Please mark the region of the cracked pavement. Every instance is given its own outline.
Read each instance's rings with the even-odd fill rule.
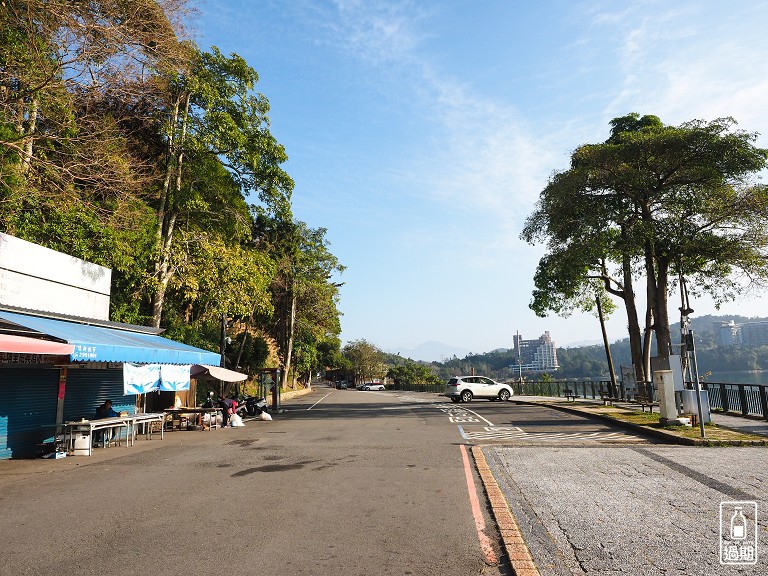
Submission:
[[[768,573],[768,454],[764,448],[706,448],[652,445],[557,447],[539,445],[522,447],[486,446],[483,451],[515,517],[541,574],[547,576],[562,576],[590,574],[670,575],[747,575]],[[720,502],[733,500],[758,502],[758,560],[755,566],[720,565]]]

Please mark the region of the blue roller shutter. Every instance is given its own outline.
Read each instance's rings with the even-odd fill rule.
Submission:
[[[0,459],[34,457],[38,455],[40,445],[48,439],[52,440],[55,430],[58,389],[59,369],[54,368],[3,366],[0,369]]]
[[[124,411],[135,413],[136,395],[123,395],[123,374],[122,369],[98,370],[68,369],[67,382],[64,406],[64,421],[78,420],[82,418],[94,418],[96,407],[108,399],[112,400],[114,410],[118,412]]]

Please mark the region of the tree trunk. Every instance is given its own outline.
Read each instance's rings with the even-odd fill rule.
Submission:
[[[168,219],[167,230],[164,234],[163,239],[163,243],[160,248],[160,254],[155,266],[155,274],[157,281],[156,289],[152,296],[152,326],[156,327],[160,327],[165,295],[169,282],[173,275],[173,270],[170,265],[171,257],[171,245],[175,228],[176,214],[167,213]]]
[[[22,174],[26,177],[29,173],[31,167],[34,148],[33,146],[34,138],[34,133],[36,129],[36,124],[38,116],[39,104],[37,97],[34,97],[30,103],[29,112],[29,118],[27,122],[27,128],[22,130],[25,135],[22,159]]]
[[[595,297],[597,308],[606,355],[610,376],[610,393],[612,398],[618,398],[618,391],[616,381],[616,376],[612,357],[604,320],[600,297],[600,293]]]
[[[165,174],[157,211],[157,223],[156,242],[157,246],[161,246],[165,220],[166,208],[169,202],[170,188],[170,184],[176,165],[176,127],[178,124],[181,95],[179,92],[174,102],[174,106],[172,116],[169,122],[169,129],[168,140],[166,148],[166,167]]]
[[[643,364],[647,380],[650,381],[652,377],[651,364],[651,356],[652,352],[654,323],[653,320],[653,313],[652,309],[648,308],[646,310],[645,326],[643,344]]]
[[[282,386],[284,390],[286,390],[292,361],[292,351],[294,339],[294,334],[296,311],[296,295],[292,290],[290,298],[290,310],[287,340],[287,344],[286,357],[283,374],[283,381]]]
[[[645,373],[644,368],[642,348],[642,339],[634,293],[632,276],[631,261],[628,256],[624,256],[622,263],[625,308],[627,317],[631,356],[639,392],[644,392]]]
[[[155,262],[155,277],[157,281],[157,285],[152,297],[151,306],[152,316],[151,325],[158,328],[161,322],[166,290],[175,270],[170,266],[173,238],[178,211],[175,200],[179,197],[182,185],[182,169],[184,157],[184,144],[187,130],[190,99],[190,94],[186,93],[183,97],[184,101],[184,109],[181,113],[181,131],[177,137],[176,132],[180,117],[179,109],[182,97],[178,97],[175,102],[168,144],[168,157],[165,176],[157,213],[158,229],[156,241],[157,249],[157,258]],[[172,190],[171,183],[175,175],[175,183]]]

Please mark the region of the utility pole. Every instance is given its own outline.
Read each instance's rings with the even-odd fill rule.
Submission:
[[[701,438],[705,438],[705,433],[701,395],[701,388],[698,371],[695,349],[694,337],[693,332],[690,328],[690,322],[689,315],[694,312],[690,305],[687,284],[682,274],[680,274],[681,300],[681,334],[683,346],[683,350],[681,350],[681,356],[685,356],[686,362],[690,368],[690,373],[694,384],[694,388],[696,395],[699,425]]]
[[[611,398],[618,398],[617,389],[617,385],[615,371],[607,335],[600,297],[600,294],[597,294],[595,300],[596,300],[598,315],[600,323],[604,345],[610,374],[611,386]]]
[[[225,355],[227,342],[227,338],[226,333],[227,323],[226,314],[222,313],[221,316],[221,330],[220,353],[220,365],[222,368],[226,368],[226,359]],[[219,380],[219,395],[223,396],[225,392],[225,385],[223,381]]]

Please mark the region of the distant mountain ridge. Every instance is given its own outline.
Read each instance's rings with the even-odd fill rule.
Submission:
[[[470,355],[476,356],[497,355],[509,352],[509,348],[500,348],[487,352],[479,353],[463,348],[452,346],[436,341],[429,341],[412,348],[392,348],[384,351],[417,361],[446,363],[454,358],[463,359]],[[707,315],[699,317],[692,317],[692,327],[696,332],[699,345],[705,348],[714,346],[716,327],[723,322],[734,321],[738,323],[765,321],[767,318],[733,315]],[[570,355],[584,352],[588,349],[597,349],[596,358],[599,362],[604,355],[602,341],[598,340],[586,340],[558,346],[558,355],[562,354],[564,360]],[[611,341],[611,347],[615,348],[616,360],[627,364],[631,363],[628,358],[623,358],[622,352],[624,347],[628,347],[627,337]],[[674,341],[679,337],[679,321],[671,324]]]
[[[412,349],[402,348],[385,350],[391,354],[398,354],[402,357],[420,361],[431,362],[435,361],[439,362],[455,357],[462,358],[469,354],[471,351],[463,348],[455,347],[436,341],[430,341],[421,344]]]

